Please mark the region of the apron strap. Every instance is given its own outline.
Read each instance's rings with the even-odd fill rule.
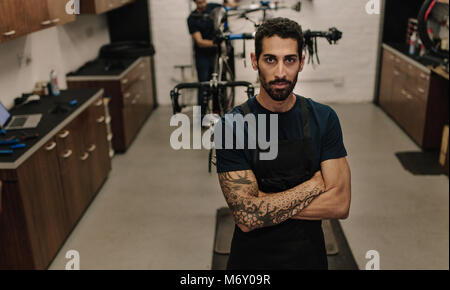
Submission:
[[[309,138],[311,137],[310,129],[309,124],[309,117],[307,107],[307,102],[306,98],[300,96],[301,108],[301,116],[303,128],[304,137]]]
[[[251,111],[248,104],[248,99],[247,101],[240,105],[240,106],[243,111],[244,116],[250,113]]]

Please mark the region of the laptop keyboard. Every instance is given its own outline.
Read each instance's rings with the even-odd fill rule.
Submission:
[[[24,125],[28,118],[29,117],[20,117],[16,118],[11,124],[10,127],[20,127]]]

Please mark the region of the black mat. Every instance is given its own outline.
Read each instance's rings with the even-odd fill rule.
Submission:
[[[358,268],[338,220],[327,220],[323,222],[323,227],[327,252],[329,268],[331,270],[357,270]],[[222,270],[226,269],[231,242],[234,229],[234,222],[228,207],[218,208],[216,215],[216,224],[213,257],[211,270]]]
[[[398,158],[404,169],[410,172],[414,175],[439,175],[444,174],[444,169],[439,163],[439,151],[410,151],[408,152],[396,152],[395,154],[397,158]]]

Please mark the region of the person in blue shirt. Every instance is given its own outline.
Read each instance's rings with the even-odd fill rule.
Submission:
[[[212,20],[207,16],[213,10],[223,5],[215,3],[209,3],[205,0],[193,0],[196,5],[196,9],[192,11],[187,20],[189,32],[193,39],[194,43],[195,61],[198,79],[199,82],[210,80],[214,69],[214,64],[217,51],[217,46],[214,40],[216,32]],[[202,90],[198,90],[198,105],[201,105],[202,118],[205,113],[206,106],[202,103],[202,98],[203,94]],[[224,0],[224,6],[236,7],[236,3]]]
[[[258,146],[251,148],[245,143],[243,149],[216,149],[218,178],[222,191],[234,218],[235,226],[227,269],[328,269],[323,232],[321,226],[321,219],[345,219],[349,213],[351,189],[350,184],[350,169],[346,159],[347,153],[344,146],[342,132],[337,114],[331,107],[293,93],[299,73],[302,71],[305,59],[303,52],[303,36],[301,27],[294,21],[284,18],[275,18],[265,21],[258,29],[255,36],[255,53],[251,54],[253,69],[258,72],[260,81],[260,93],[229,112],[230,116],[252,114],[256,116],[256,127],[263,126],[259,122],[266,122],[266,136],[270,136],[270,115],[275,114],[278,119],[278,151],[274,160],[265,160],[260,157],[263,150]],[[238,126],[236,121],[230,124],[225,115],[222,119],[222,128],[231,128],[235,138],[238,134],[238,130],[243,130],[247,140],[249,132],[248,122],[244,122],[242,126]],[[227,136],[223,133],[222,140]]]

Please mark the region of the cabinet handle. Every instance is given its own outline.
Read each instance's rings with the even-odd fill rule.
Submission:
[[[40,23],[42,24],[40,25],[47,26],[49,25],[53,23],[52,22],[51,20],[47,20]]]
[[[407,94],[405,90],[403,89],[402,88],[401,93],[402,95],[406,96]]]
[[[111,122],[111,118],[112,117],[108,116],[105,121],[105,123],[110,124]]]
[[[137,94],[135,97],[135,99],[139,99],[141,96],[141,94]]]
[[[113,137],[113,133],[112,135],[111,133],[107,135],[107,140],[110,141],[111,141]]]
[[[64,139],[68,136],[70,132],[68,131],[70,130],[65,130],[64,132],[58,135],[60,137],[58,138]]]
[[[131,104],[136,104],[137,103],[136,99],[133,99],[131,102]]]
[[[399,72],[395,70],[394,71],[394,75],[397,76],[399,75]]]
[[[88,152],[92,152],[96,149],[96,145],[94,144],[93,144],[88,148]]]
[[[132,94],[128,92],[124,94],[124,98],[129,98],[131,95]]]
[[[11,36],[17,33],[15,32],[17,31],[13,30],[8,32],[3,33],[4,36]]]
[[[146,80],[146,76],[141,76],[140,79],[141,81],[145,81]]]
[[[142,62],[140,65],[140,68],[144,68],[145,67],[145,63]]]
[[[105,117],[103,116],[100,117],[96,119],[98,120],[96,120],[98,124],[99,123],[103,123],[105,119]]]
[[[80,158],[81,161],[83,161],[87,160],[88,156],[89,158],[89,153],[85,152]]]
[[[65,159],[71,156],[72,154],[72,150],[67,150],[67,152],[61,156],[61,157]]]
[[[52,20],[52,23],[56,23],[60,22],[60,18],[56,18]]]
[[[418,90],[421,94],[425,93],[425,90],[421,88],[418,88]]]
[[[50,151],[54,149],[56,146],[56,142],[53,141],[53,142],[45,147],[46,152],[47,151]]]
[[[128,79],[123,79],[122,82],[122,84],[127,84],[128,83]]]
[[[102,105],[103,104],[103,100],[102,99],[98,100],[95,104],[96,107],[97,105],[97,107]]]

